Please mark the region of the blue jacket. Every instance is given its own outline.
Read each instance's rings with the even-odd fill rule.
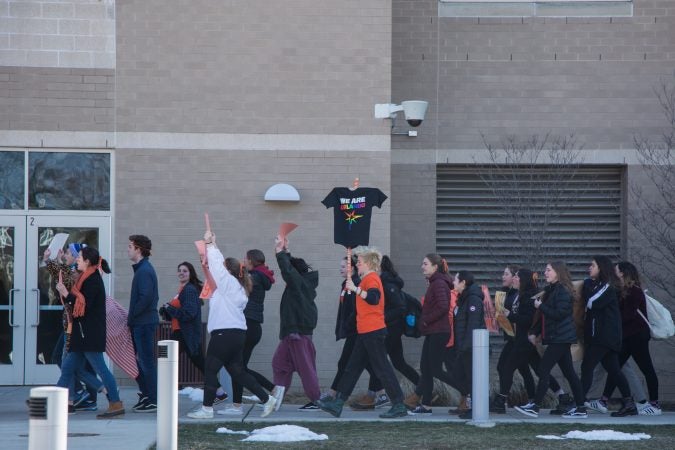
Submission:
[[[155,271],[148,258],[144,258],[132,266],[134,271],[134,275],[132,283],[128,318],[127,323],[129,327],[140,325],[159,324],[159,317],[157,307],[159,299],[157,277]]]
[[[180,304],[180,308],[176,308],[170,305],[166,305],[166,310],[169,316],[178,320],[180,326],[180,330],[190,354],[197,354],[201,352],[202,332],[201,305],[199,297],[199,290],[192,283],[187,283],[183,288],[178,296]]]

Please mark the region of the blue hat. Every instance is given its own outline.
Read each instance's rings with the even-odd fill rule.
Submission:
[[[77,258],[81,249],[86,247],[86,244],[75,243],[71,243],[68,248],[73,256],[73,257]]]

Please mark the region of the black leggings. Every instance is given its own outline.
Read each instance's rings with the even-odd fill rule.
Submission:
[[[246,319],[247,328],[243,351],[243,362],[244,368],[249,374],[253,376],[260,385],[268,391],[272,391],[274,387],[274,384],[261,374],[247,367],[250,360],[253,350],[260,341],[262,336],[262,330],[260,322]],[[232,382],[233,396],[233,403],[238,404],[242,402],[243,390],[243,386],[239,383],[233,380]]]
[[[422,404],[427,405],[431,405],[433,392],[433,379],[436,378],[453,387],[458,385],[454,377],[443,369],[443,364],[445,360],[445,354],[447,350],[446,345],[449,339],[449,333],[436,333],[425,336],[423,344],[420,364],[421,374],[420,380],[422,395]]]
[[[394,368],[415,385],[419,382],[420,376],[415,369],[406,362],[403,353],[403,349],[402,338],[404,330],[404,325],[402,321],[400,323],[387,328],[387,335],[385,340],[385,344],[388,355]]]
[[[619,355],[619,364],[622,368],[631,355],[645,377],[648,389],[650,401],[657,401],[659,397],[658,388],[658,380],[649,351],[649,342],[650,338],[649,329],[639,334],[625,338],[622,343],[622,349]],[[616,383],[608,378],[602,395],[609,398],[616,387]]]
[[[500,382],[500,386],[509,385],[506,391],[500,387],[500,393],[507,396],[512,384],[513,376],[513,372],[517,369],[521,374],[525,388],[530,399],[534,397],[535,389],[534,380],[530,371],[527,357],[521,354],[524,350],[523,348],[517,349],[518,346],[514,339],[507,339],[498,360],[497,367],[497,371],[499,375]],[[506,378],[505,383],[502,383],[502,378]],[[518,349],[519,355],[514,353]]]
[[[357,339],[357,335],[347,336],[344,342],[342,352],[338,362],[338,369],[330,388],[334,391],[337,391],[338,384],[343,376],[348,363],[351,356]],[[369,390],[373,386],[375,387],[374,391],[378,391],[382,388],[379,380],[372,370],[369,362],[364,369],[370,374]]]
[[[239,329],[219,329],[211,331],[211,339],[208,346],[205,364],[205,385],[203,405],[208,407],[212,406],[219,386],[218,377],[218,371],[224,366],[233,380],[242,385],[254,394],[264,403],[268,401],[269,397],[267,393],[254,378],[244,369],[243,360],[243,348],[247,331]]]
[[[592,385],[594,369],[600,362],[607,373],[607,379],[612,380],[619,389],[623,398],[627,398],[631,397],[631,392],[627,381],[621,370],[619,362],[619,353],[605,346],[590,344],[585,347],[584,356],[581,367],[583,394],[586,395]]]
[[[557,363],[571,387],[575,402],[577,406],[584,406],[584,396],[581,383],[574,370],[569,343],[555,343],[548,345],[541,359],[537,373],[539,380],[534,400],[535,404],[540,406],[543,399],[549,386],[550,372]]]

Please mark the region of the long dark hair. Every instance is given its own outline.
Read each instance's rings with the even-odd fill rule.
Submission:
[[[470,271],[462,270],[457,273],[457,278],[459,282],[465,281],[466,288],[474,284],[474,276]]]
[[[519,295],[523,295],[532,292],[534,292],[538,289],[536,280],[533,273],[530,269],[524,268],[520,268],[517,272],[520,282]]]
[[[203,286],[203,283],[198,277],[194,267],[191,263],[185,261],[178,264],[177,268],[184,266],[188,269],[189,273],[189,283],[195,286],[199,290],[201,290]]]
[[[245,270],[241,263],[238,259],[231,257],[225,258],[225,266],[229,273],[238,280],[241,285],[244,289],[247,296],[251,294],[252,288],[252,281],[249,275],[247,270]]]
[[[622,298],[626,296],[628,292],[632,287],[636,287],[642,290],[641,283],[639,273],[636,267],[631,263],[627,261],[622,261],[617,264],[618,269],[623,275],[623,283],[621,293]]]
[[[566,265],[563,261],[552,261],[548,263],[556,273],[558,279],[558,283],[565,289],[569,292],[570,295],[574,296],[574,292],[575,292],[571,278],[571,275]]]
[[[603,283],[608,283],[612,287],[616,289],[620,289],[620,283],[614,269],[614,265],[609,257],[602,255],[593,256],[593,260],[598,265],[599,271],[598,279]]]
[[[99,259],[101,263],[101,270],[109,275],[111,272],[111,270],[108,263],[105,259],[101,259],[98,251],[95,247],[87,246],[80,250],[83,260],[87,261],[90,265],[95,267],[99,265]]]
[[[393,263],[388,255],[383,255],[380,268],[382,272],[386,272],[390,274],[395,277],[399,276],[397,272],[394,267]]]

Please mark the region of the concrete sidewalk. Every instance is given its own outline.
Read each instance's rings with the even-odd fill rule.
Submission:
[[[120,393],[128,412],[120,418],[108,420],[96,420],[96,412],[82,412],[69,416],[68,431],[68,450],[90,450],[96,448],[114,449],[145,450],[156,442],[156,413],[134,413],[129,409],[137,400],[135,388],[124,387]],[[28,445],[29,418],[25,401],[29,397],[30,387],[19,387],[0,387],[0,435],[4,441],[2,447],[6,449],[26,449]],[[510,423],[573,423],[596,424],[605,427],[618,424],[675,425],[675,413],[669,412],[657,417],[637,416],[622,418],[613,418],[608,415],[598,414],[590,414],[589,419],[570,420],[550,415],[545,410],[539,419],[529,419],[510,409],[507,415],[492,415],[491,419],[499,424]],[[341,418],[337,419],[321,411],[306,412],[298,411],[299,405],[283,404],[281,410],[263,419],[259,417],[261,410],[255,406],[245,422],[265,424],[271,423],[345,421],[380,421],[379,415],[383,410],[356,412],[346,407]],[[179,398],[179,424],[241,422],[241,417],[216,415],[215,419],[205,420],[194,420],[186,417],[186,413],[200,405],[182,394]],[[448,407],[435,407],[433,414],[421,416],[410,416],[395,420],[399,422],[413,421],[434,422],[466,422],[447,414]],[[107,408],[107,402],[101,394],[99,400],[99,412]]]

